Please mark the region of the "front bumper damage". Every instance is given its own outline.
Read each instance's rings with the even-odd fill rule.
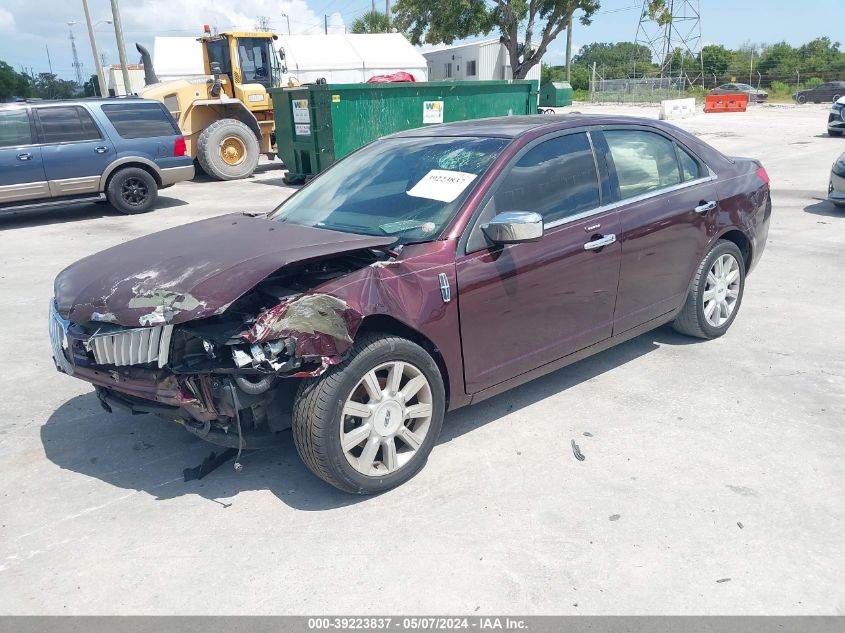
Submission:
[[[287,298],[279,304],[260,313],[249,326],[223,343],[200,337],[197,331],[166,325],[132,328],[99,323],[75,324],[61,317],[54,302],[50,303],[49,328],[55,368],[94,385],[100,403],[109,412],[118,407],[134,414],[153,414],[181,423],[189,432],[217,445],[239,448],[257,448],[278,442],[278,432],[290,427],[293,397],[298,381],[288,379],[319,375],[342,359],[362,318],[338,298],[316,294]]]

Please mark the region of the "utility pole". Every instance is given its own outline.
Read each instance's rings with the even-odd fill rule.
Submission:
[[[83,8],[91,47],[98,80],[99,90],[102,97],[107,96],[107,87],[105,83],[105,79],[102,65],[100,62],[94,32],[93,25],[91,19],[87,0],[82,0]]]
[[[257,19],[258,23],[257,30],[264,32],[270,31],[269,24],[269,20],[270,20],[268,16],[258,16]]]
[[[53,72],[51,61],[51,58],[48,45],[45,44],[45,47],[48,61],[48,65],[49,71],[52,76]]]
[[[118,0],[111,0],[111,6],[113,18],[113,22],[117,44],[124,85],[124,93],[127,95],[131,94],[131,84],[126,56],[120,12],[118,4]]]
[[[392,25],[392,18],[391,13],[390,0],[385,0],[385,12],[387,20],[388,28],[388,32],[393,32]]]
[[[566,81],[571,83],[571,66],[572,44],[573,25],[574,11],[570,13],[568,26],[567,27],[566,63]]]
[[[69,29],[69,38],[71,43],[73,60],[72,65],[74,67],[77,85],[82,88],[84,81],[82,73],[82,64],[79,62],[77,49],[75,43],[75,38],[72,27],[77,23],[74,21],[67,22]]]
[[[291,33],[290,28],[290,23],[288,14],[284,13],[280,14],[285,18],[287,26],[287,33],[290,37]]]
[[[328,32],[328,15],[326,14],[324,14],[324,33],[327,34]]]
[[[748,84],[752,84],[754,58],[755,49],[752,46],[751,51],[751,60],[750,65],[749,80]]]

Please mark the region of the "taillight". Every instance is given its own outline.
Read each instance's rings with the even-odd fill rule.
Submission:
[[[764,184],[768,186],[770,183],[770,179],[764,167],[759,167],[756,171],[757,176],[764,182]]]
[[[174,157],[178,157],[185,156],[187,152],[185,139],[182,137],[180,137],[175,140],[174,145]]]

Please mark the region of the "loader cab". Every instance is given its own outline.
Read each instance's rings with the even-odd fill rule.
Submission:
[[[238,32],[212,35],[201,38],[204,50],[206,73],[212,74],[211,64],[215,63],[219,66],[221,74],[225,79],[223,83],[223,90],[228,97],[238,99],[252,111],[270,110],[271,106],[267,89],[281,84],[282,73],[279,60],[274,49],[273,42],[277,36],[266,32]]]

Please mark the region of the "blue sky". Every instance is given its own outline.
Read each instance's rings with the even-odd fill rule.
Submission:
[[[149,45],[155,35],[198,35],[204,23],[216,24],[222,29],[237,26],[251,28],[259,15],[268,15],[272,29],[283,31],[287,28],[282,12],[289,14],[291,31],[295,33],[322,32],[324,15],[328,15],[330,30],[340,31],[372,6],[369,0],[121,0],[122,14],[130,60],[137,62],[133,44],[136,40]],[[785,40],[793,44],[800,44],[825,34],[836,41],[837,31],[842,32],[842,3],[834,0],[814,0],[803,3],[797,16],[795,2],[784,0],[700,0],[702,19],[702,41],[736,47],[746,42],[769,43]],[[45,46],[49,47],[54,71],[65,79],[73,77],[67,21],[82,21],[81,0],[1,0],[0,5],[0,58],[16,67],[32,68],[35,73],[48,70]],[[604,0],[590,27],[575,26],[574,48],[596,41],[609,42],[634,39],[641,0]],[[109,63],[117,63],[118,59],[112,28],[102,20],[110,18],[109,0],[89,0],[93,20],[100,21],[96,29],[98,45]],[[86,76],[94,72],[84,24],[72,25]],[[550,48],[544,61],[551,64],[562,64],[566,38],[560,37]],[[383,11],[384,0],[376,0],[376,7]]]

